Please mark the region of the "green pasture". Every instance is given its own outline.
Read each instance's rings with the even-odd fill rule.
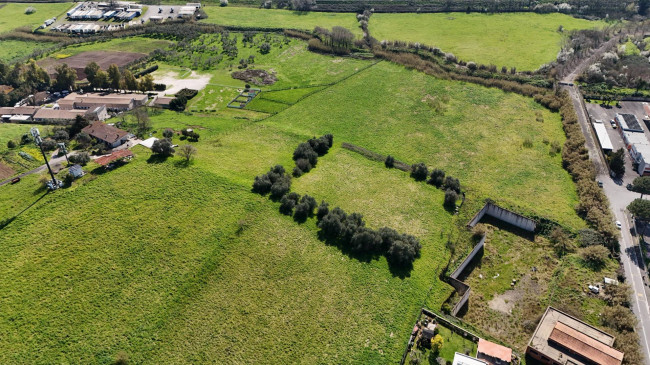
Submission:
[[[173,42],[166,40],[135,36],[137,37],[118,38],[105,41],[98,41],[71,45],[59,50],[50,56],[57,59],[64,59],[68,57],[76,55],[83,52],[92,51],[120,52],[128,52],[143,53],[147,54],[157,49],[165,49]]]
[[[0,5],[0,33],[8,32],[17,28],[26,27],[33,29],[44,23],[44,21],[53,17],[59,17],[66,14],[64,13],[71,7],[71,3],[8,3]],[[25,14],[25,10],[29,7],[33,7],[36,11],[31,14]],[[5,42],[0,40],[0,43]]]
[[[515,67],[519,70],[535,70],[544,64],[554,60],[561,47],[564,34],[557,31],[561,25],[565,32],[576,29],[584,29],[604,26],[604,22],[595,22],[574,18],[568,15],[558,14],[513,13],[505,14],[425,13],[421,14],[405,13],[401,14],[377,13],[370,18],[369,25],[371,35],[378,40],[397,40],[415,42],[437,47],[446,52],[451,52],[463,61],[472,61],[483,64],[494,64],[498,66]]]
[[[577,228],[585,225],[572,210],[578,200],[571,179],[561,166],[560,155],[550,156],[548,141],[564,142],[560,118],[527,98],[470,84],[439,80],[393,64],[324,56],[306,52],[305,44],[292,43],[268,58],[259,57],[259,65],[278,72],[277,91],[260,94],[260,100],[285,105],[276,115],[223,107],[221,85],[242,86],[217,82],[230,76],[226,68],[212,70],[212,84],[190,103],[197,110],[216,107],[215,111],[177,113],[169,111],[151,113],[152,135],[159,137],[166,127],[178,131],[189,126],[200,134],[197,157],[188,165],[177,156],[163,160],[152,158],[146,147],[134,146],[135,160],[107,173],[91,162],[86,169],[92,172],[69,188],[45,195],[35,174],[17,184],[0,187],[0,221],[10,222],[0,230],[4,246],[0,253],[0,334],[0,363],[113,363],[121,351],[134,363],[157,364],[266,362],[271,363],[398,363],[421,306],[438,309],[453,289],[437,278],[451,256],[444,244],[459,237],[458,226],[464,226],[465,209],[474,209],[487,197],[509,207],[540,214]],[[411,273],[392,272],[384,258],[359,259],[319,240],[314,217],[300,224],[277,212],[280,204],[250,192],[253,178],[279,163],[292,170],[292,152],[298,144],[326,132],[334,134],[334,146],[312,171],[292,181],[292,190],[363,215],[369,227],[391,227],[419,238],[424,248]],[[443,192],[423,182],[415,182],[408,174],[339,147],[346,141],[409,163],[422,161],[460,179],[468,199],[457,217],[443,209]],[[110,119],[128,129],[136,127],[130,115]],[[432,101],[448,95],[442,112],[433,110]],[[283,90],[320,85],[314,92]],[[532,139],[533,148],[523,148],[524,139]],[[175,135],[174,144],[188,143]],[[541,113],[544,122],[536,121],[536,112]]]
[[[54,43],[46,42],[37,42],[18,40],[0,40],[0,61],[10,63],[30,55],[36,50],[49,48],[55,45]]]
[[[268,9],[261,9],[241,7],[229,7],[207,6],[202,9],[207,13],[208,17],[205,22],[228,26],[245,27],[276,28],[306,30],[311,31],[317,26],[330,29],[334,26],[341,26],[347,28],[360,38],[362,34],[354,13],[307,12],[301,12],[288,10]]]

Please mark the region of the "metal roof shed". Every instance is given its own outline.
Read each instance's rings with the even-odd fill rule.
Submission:
[[[602,149],[607,151],[612,151],[613,149],[613,145],[610,138],[607,132],[605,125],[601,123],[593,123],[593,126]]]

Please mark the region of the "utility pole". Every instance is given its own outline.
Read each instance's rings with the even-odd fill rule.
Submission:
[[[42,154],[50,174],[52,179],[52,188],[53,190],[58,188],[58,182],[56,179],[47,159],[46,153],[43,149],[42,144],[42,139],[40,136],[39,130],[36,128],[31,128],[30,132],[33,137],[36,144],[39,148]]]

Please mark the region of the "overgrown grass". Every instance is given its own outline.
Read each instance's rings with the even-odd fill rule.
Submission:
[[[8,32],[20,27],[27,27],[34,29],[38,26],[44,23],[44,21],[53,17],[61,17],[71,7],[70,3],[8,3],[0,8],[0,33]],[[35,12],[31,14],[26,14],[25,10],[29,7],[35,8]],[[5,42],[0,40],[0,43]]]
[[[554,60],[560,48],[564,34],[557,31],[561,25],[565,30],[582,29],[604,26],[604,22],[592,22],[561,14],[547,14],[543,15],[531,13],[491,14],[440,13],[412,14],[399,14],[377,13],[372,16],[369,23],[371,35],[379,40],[398,40],[421,43],[441,48],[445,52],[451,52],[464,61],[473,61],[483,64],[494,64],[498,66],[515,67],[519,70],[535,70],[544,64]]]
[[[328,29],[334,26],[341,26],[347,28],[360,38],[362,34],[354,13],[307,12],[302,12],[286,10],[268,9],[260,9],[240,7],[229,7],[207,6],[203,8],[208,15],[206,22],[227,26],[250,27],[295,29],[312,31],[317,25]]]
[[[37,42],[17,40],[0,40],[0,61],[10,63],[30,55],[36,50],[48,48],[54,46],[54,43],[46,42]]]
[[[53,58],[62,59],[76,55],[83,52],[92,51],[131,52],[147,54],[157,49],[166,49],[172,42],[167,40],[150,38],[137,36],[137,37],[118,38],[105,41],[100,41],[76,44],[71,45],[61,49],[52,55]]]

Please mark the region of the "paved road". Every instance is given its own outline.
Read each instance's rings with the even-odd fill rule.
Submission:
[[[588,115],[584,112],[582,97],[576,86],[564,86],[572,98],[585,139],[590,158],[594,163],[597,173],[598,179],[603,182],[603,189],[608,198],[616,220],[622,223],[622,233],[620,242],[621,250],[621,257],[627,281],[632,290],[632,309],[639,321],[638,332],[644,355],[644,361],[646,365],[650,365],[650,320],[649,295],[645,281],[646,269],[639,252],[638,241],[632,236],[630,220],[625,210],[629,203],[641,195],[628,191],[622,182],[613,180],[609,175],[607,167],[594,136]],[[636,172],[628,170],[627,175],[632,175]]]
[[[66,160],[65,156],[62,156],[49,160],[50,165],[54,172],[56,173],[62,169],[62,166],[66,164]],[[44,164],[34,169],[26,172],[25,172],[17,176],[17,177],[21,178],[32,174],[41,172],[47,169],[47,166]],[[4,185],[11,182],[16,176],[11,178],[4,181],[0,182],[0,186]],[[73,154],[72,153],[67,155],[69,156]]]

